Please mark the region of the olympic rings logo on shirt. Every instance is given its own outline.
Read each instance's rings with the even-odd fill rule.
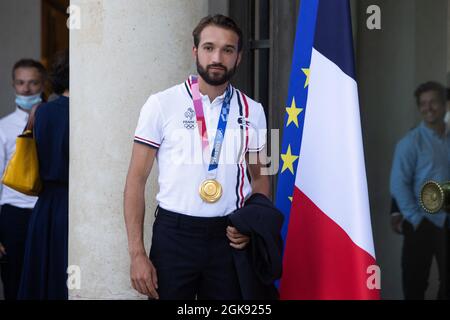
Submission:
[[[196,127],[196,123],[195,122],[191,123],[188,121],[183,121],[184,127],[187,129],[194,129]]]

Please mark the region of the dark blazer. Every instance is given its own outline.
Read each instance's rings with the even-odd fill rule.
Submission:
[[[233,249],[233,257],[241,289],[243,299],[255,300],[266,299],[279,299],[278,291],[275,286],[274,282],[281,277],[282,269],[282,256],[283,244],[281,236],[281,229],[283,224],[284,216],[272,203],[267,197],[261,194],[254,194],[246,201],[245,206],[229,215],[230,223],[242,233],[251,237],[250,242],[245,249],[241,250]]]

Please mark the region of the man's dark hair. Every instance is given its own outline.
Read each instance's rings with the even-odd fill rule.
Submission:
[[[447,94],[447,98],[446,96],[448,102],[449,100],[450,102],[450,88],[447,88],[446,90]]]
[[[20,68],[36,68],[41,76],[42,81],[45,82],[47,79],[47,71],[45,67],[38,61],[31,59],[21,59],[14,64],[12,71],[12,79],[15,80],[15,71]]]
[[[424,93],[429,91],[433,91],[437,92],[439,98],[444,105],[446,101],[446,90],[444,86],[437,82],[431,81],[429,81],[418,86],[418,87],[415,91],[414,95],[415,95],[417,105],[419,105],[420,101],[420,96]]]
[[[51,70],[50,77],[50,81],[54,92],[59,95],[65,92],[64,91],[69,89],[69,52],[67,49],[57,53],[54,58]]]
[[[234,20],[229,17],[219,14],[214,15],[209,15],[201,19],[201,20],[195,28],[192,33],[195,47],[198,48],[200,41],[200,35],[204,28],[210,25],[217,26],[235,32],[238,36],[238,52],[241,52],[243,45],[243,35],[242,31],[239,27]]]

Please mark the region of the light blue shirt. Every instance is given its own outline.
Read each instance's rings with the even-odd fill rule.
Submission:
[[[446,214],[443,210],[435,214],[429,214],[424,211],[420,205],[420,191],[424,183],[432,179],[438,183],[450,180],[450,132],[446,132],[445,136],[441,137],[433,130],[429,128],[422,122],[419,126],[410,131],[405,137],[398,142],[395,152],[391,174],[390,186],[392,195],[396,200],[399,208],[405,219],[412,223],[416,229],[424,217],[439,227],[443,227],[445,222]]]

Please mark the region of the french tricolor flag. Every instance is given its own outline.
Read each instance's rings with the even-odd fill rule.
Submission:
[[[372,234],[361,129],[357,85],[355,77],[354,60],[350,8],[348,0],[302,0],[298,20],[283,136],[276,202],[277,206],[285,215],[285,224],[282,232],[285,243],[283,261],[283,273],[280,283],[280,299],[379,299],[380,292],[376,274],[377,270]]]

